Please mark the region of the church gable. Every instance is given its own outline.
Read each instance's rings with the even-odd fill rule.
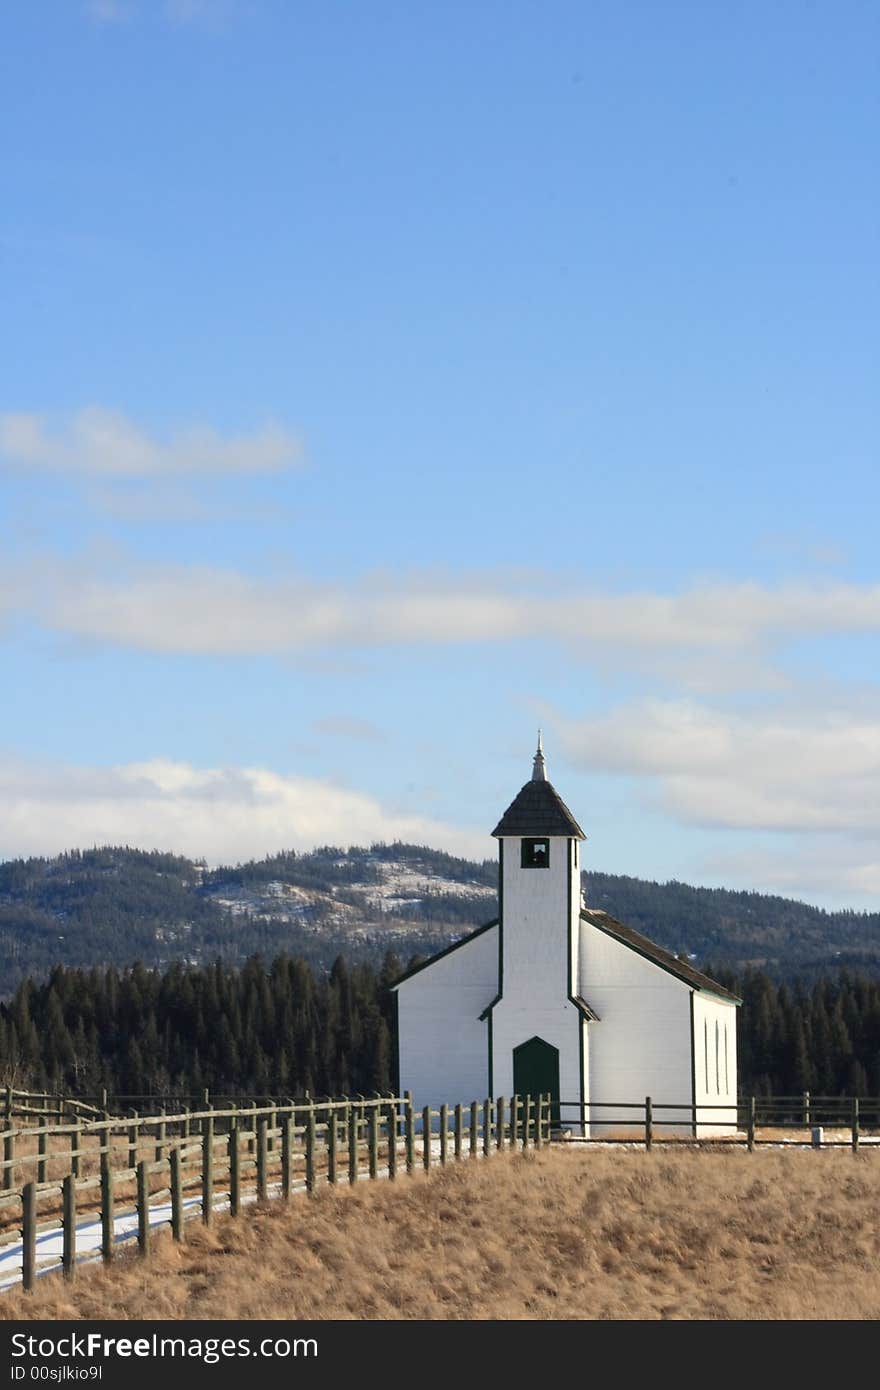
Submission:
[[[457,1100],[468,1102],[485,1094],[489,1078],[489,1025],[479,1017],[498,991],[498,923],[493,921],[418,967],[394,985],[397,1007],[399,1087],[413,1092],[419,1106]]]
[[[491,948],[495,953],[493,958],[497,964],[497,945],[494,940],[497,935],[498,921],[497,917],[424,961],[416,965],[399,977],[390,988],[395,991],[412,979],[428,971],[432,971],[455,953],[462,953],[458,960],[452,964],[451,972],[437,971],[432,978],[439,982],[448,973],[456,974],[463,962],[466,969],[474,965],[474,952],[466,954],[466,948],[486,934],[495,931]],[[494,981],[497,983],[497,968]]]

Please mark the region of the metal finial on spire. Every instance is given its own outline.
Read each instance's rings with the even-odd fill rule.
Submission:
[[[547,780],[546,771],[546,766],[542,746],[542,733],[539,728],[538,736],[537,750],[534,759],[532,778],[533,781]]]

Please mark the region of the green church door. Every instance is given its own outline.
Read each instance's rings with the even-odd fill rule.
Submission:
[[[552,1101],[552,1123],[555,1128],[559,1125],[559,1104],[560,1098],[559,1075],[559,1050],[538,1037],[534,1037],[513,1050],[514,1093],[520,1096],[550,1094]]]

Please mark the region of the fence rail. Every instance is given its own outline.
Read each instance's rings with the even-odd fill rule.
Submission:
[[[277,1099],[265,1104],[82,1119],[50,1124],[41,1112],[41,1124],[4,1131],[3,1190],[0,1196],[0,1272],[5,1263],[4,1251],[20,1255],[19,1270],[25,1289],[31,1289],[40,1270],[40,1235],[60,1236],[62,1250],[46,1256],[70,1279],[74,1278],[82,1219],[90,1216],[100,1227],[99,1255],[106,1261],[113,1260],[121,1222],[135,1222],[140,1252],[148,1254],[152,1228],[167,1223],[175,1240],[183,1240],[185,1220],[196,1215],[209,1226],[219,1205],[238,1215],[244,1203],[276,1196],[286,1201],[297,1190],[313,1193],[318,1185],[397,1176],[514,1147],[539,1147],[551,1137],[551,1101],[549,1096],[503,1098],[415,1111],[410,1094],[299,1102]]]
[[[880,1146],[880,1098],[836,1097],[811,1096],[807,1091],[796,1097],[746,1097],[731,1103],[658,1102],[649,1096],[642,1101],[619,1102],[597,1101],[554,1102],[556,1133],[576,1142],[606,1144],[627,1143],[642,1137],[648,1149],[655,1142],[677,1142],[683,1138],[718,1144],[743,1145],[751,1151],[760,1145],[784,1142],[791,1146],[849,1147],[858,1152],[862,1140]],[[668,1132],[665,1136],[656,1132],[665,1128]]]

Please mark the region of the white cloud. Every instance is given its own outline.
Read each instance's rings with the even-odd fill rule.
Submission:
[[[389,809],[374,797],[324,780],[282,775],[265,768],[197,768],[187,763],[160,759],[110,768],[41,764],[8,755],[0,764],[0,858],[59,852],[67,848],[126,843],[139,848],[171,850],[214,863],[240,861],[289,848],[306,850],[320,844],[365,845],[373,841],[401,839],[445,848],[456,854],[486,856],[486,834]]]
[[[655,788],[665,809],[688,824],[783,831],[846,832],[880,838],[880,712],[784,706],[745,713],[713,708],[692,701],[645,699],[590,720],[557,723],[557,734],[567,755],[583,769],[644,778]]]
[[[217,497],[213,488],[203,486],[201,492],[192,487],[183,487],[173,480],[152,478],[132,484],[129,480],[89,487],[86,500],[93,511],[127,524],[229,524],[257,526],[284,524],[291,521],[293,513],[282,505],[226,500]]]
[[[386,737],[379,728],[370,721],[347,715],[338,715],[319,719],[311,725],[316,732],[336,737],[341,737],[370,742],[382,742]]]
[[[82,637],[164,652],[221,653],[293,652],[317,648],[502,642],[517,639],[558,639],[579,659],[660,662],[696,686],[695,661],[704,686],[711,686],[711,667],[717,667],[727,685],[733,685],[739,660],[741,685],[754,686],[762,649],[785,638],[880,630],[880,586],[802,584],[773,588],[750,584],[697,587],[678,595],[586,593],[579,595],[552,593],[541,576],[528,586],[489,574],[460,578],[440,575],[362,576],[341,583],[314,582],[302,577],[258,579],[236,571],[198,566],[155,566],[107,574],[86,562],[66,566],[57,562],[42,565],[24,602],[46,626]]]
[[[200,23],[216,24],[230,18],[234,7],[233,0],[165,0],[165,15],[171,23],[178,26]]]
[[[174,27],[195,24],[214,26],[230,18],[235,8],[234,0],[164,0],[161,9],[161,16]],[[84,7],[86,14],[97,23],[117,23],[132,18],[138,10],[132,0],[86,0]],[[150,0],[145,12],[157,6],[157,0]]]
[[[876,911],[880,888],[880,842],[864,841],[860,838],[824,837],[819,854],[813,837],[806,837],[806,843],[789,846],[783,854],[759,847],[737,852],[719,853],[703,859],[699,867],[700,874],[716,883],[737,883],[746,888],[775,893],[835,909],[861,904],[865,909]]]
[[[120,412],[91,405],[74,413],[59,431],[49,432],[44,417],[28,413],[0,414],[0,459],[9,469],[46,470],[111,479],[148,478],[186,474],[219,475],[277,473],[303,464],[303,443],[280,425],[270,423],[250,434],[224,437],[208,426],[194,425],[176,432],[163,442],[151,437]]]
[[[86,12],[90,18],[99,23],[117,23],[129,19],[134,11],[132,5],[124,0],[87,0],[85,7]]]

